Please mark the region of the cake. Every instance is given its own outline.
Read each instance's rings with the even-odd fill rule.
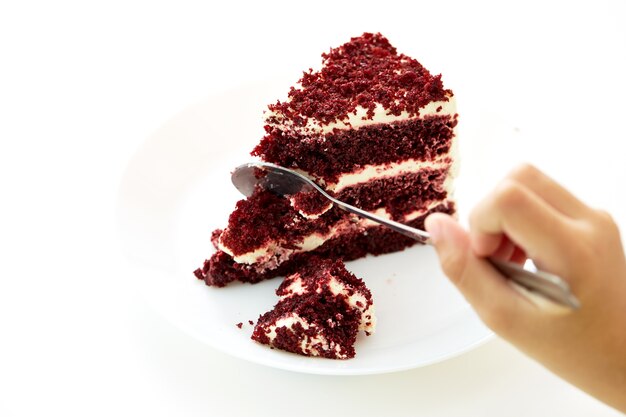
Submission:
[[[454,94],[444,87],[440,75],[432,75],[416,60],[398,52],[382,34],[366,33],[322,55],[322,66],[318,71],[308,70],[289,92],[287,99],[270,105],[265,113],[265,135],[251,153],[262,160],[297,170],[312,178],[338,199],[373,213],[422,229],[426,217],[433,212],[455,213],[451,181],[455,175],[455,130],[457,119]],[[256,282],[273,277],[297,273],[310,258],[317,256],[348,261],[370,254],[378,255],[405,249],[416,241],[307,195],[295,195],[290,198],[280,197],[258,188],[251,196],[238,202],[224,229],[214,231],[211,239],[217,251],[194,273],[210,286],[224,286],[233,281]]]
[[[279,300],[272,310],[260,316],[252,334],[252,339],[258,342],[272,347],[307,356],[317,356],[333,359],[349,359],[355,356],[354,345],[359,331],[363,331],[368,335],[375,330],[375,317],[371,293],[362,280],[346,270],[342,261],[312,257],[297,272],[285,278],[276,291]]]

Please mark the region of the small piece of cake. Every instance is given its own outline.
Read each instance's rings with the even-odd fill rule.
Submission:
[[[307,356],[317,356],[334,359],[349,359],[355,356],[354,346],[358,331],[362,330],[368,335],[374,332],[376,322],[371,294],[362,281],[346,270],[341,261],[318,258],[312,258],[299,271],[287,277],[276,292],[280,299],[274,309],[260,316],[254,329],[252,339],[272,347]]]
[[[263,160],[300,171],[315,180],[338,199],[373,213],[422,229],[425,218],[434,211],[452,214],[455,210],[452,194],[452,180],[455,175],[455,131],[457,117],[453,92],[443,86],[440,75],[433,76],[416,60],[396,51],[386,38],[379,34],[366,33],[323,55],[323,65],[320,71],[306,71],[296,87],[292,87],[286,100],[270,105],[265,115],[265,135],[252,153]],[[214,232],[213,241],[217,251],[194,274],[209,285],[223,286],[232,281],[255,282],[276,276],[294,273],[313,255],[351,260],[370,254],[380,254],[402,250],[417,241],[306,195],[295,195],[290,199],[280,198],[260,190],[249,198],[238,203],[225,229]]]

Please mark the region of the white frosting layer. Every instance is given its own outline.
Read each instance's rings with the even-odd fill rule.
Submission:
[[[336,183],[332,184],[327,184],[325,187],[331,191],[338,192],[347,187],[363,183],[374,180],[412,173],[416,173],[425,169],[440,169],[450,167],[452,155],[448,154],[437,158],[432,161],[420,161],[413,159],[409,159],[401,162],[376,165],[367,165],[358,170],[341,175]]]
[[[426,207],[418,210],[416,210],[411,213],[407,214],[401,222],[405,223],[414,220],[419,217],[423,215],[433,208],[442,203],[443,202],[438,200],[429,203]],[[373,227],[378,226],[383,227],[378,223],[372,220],[363,218],[359,221],[363,227]],[[391,219],[391,215],[386,209],[382,208],[371,213],[376,215],[387,219]]]
[[[305,293],[305,287],[303,286],[303,282],[298,273],[296,273],[290,276],[291,283],[285,290],[286,293],[279,298],[282,299],[290,297],[294,295],[301,295]]]
[[[419,114],[415,115],[411,115],[405,111],[398,115],[391,114],[380,103],[376,103],[372,118],[367,115],[368,109],[361,106],[357,106],[354,112],[348,114],[345,119],[325,125],[313,118],[308,118],[305,126],[294,126],[292,122],[284,117],[281,113],[267,110],[264,116],[266,124],[273,125],[280,124],[281,128],[287,128],[296,131],[307,132],[328,133],[336,129],[342,130],[349,129],[356,129],[365,126],[381,123],[389,123],[422,118],[432,115],[452,115],[456,114],[456,102],[454,96],[445,101],[439,101],[431,102],[419,109]],[[276,124],[270,121],[275,118]]]
[[[238,255],[234,255],[230,249],[218,241],[218,248],[232,256],[236,263],[251,264],[262,262],[266,263],[265,267],[277,266],[289,258],[293,253],[311,251],[322,245],[326,241],[336,234],[339,227],[337,226],[331,229],[329,233],[325,235],[315,233],[305,237],[302,242],[298,245],[299,249],[287,249],[283,248],[275,242],[271,242],[266,246],[262,248],[258,248],[251,252]]]
[[[374,305],[372,304],[368,305],[368,300],[363,294],[355,291],[351,291],[344,283],[333,277],[329,280],[329,287],[331,292],[335,295],[341,294],[346,296],[348,304],[350,307],[361,311],[361,319],[359,325],[359,330],[362,330],[369,334],[373,334],[376,326],[376,318],[374,312]],[[353,292],[351,296],[349,293]]]
[[[322,351],[334,350],[337,358],[347,358],[347,355],[342,353],[341,346],[334,342],[330,342],[321,334],[317,332],[315,336],[311,337],[303,335],[300,345],[301,353],[314,356],[319,356]],[[291,313],[282,317],[272,324],[265,328],[265,332],[270,340],[270,345],[272,344],[277,335],[276,329],[281,328],[285,328],[293,331],[293,327],[299,323],[305,331],[310,328],[317,329],[317,325],[310,323],[300,316],[294,313]]]

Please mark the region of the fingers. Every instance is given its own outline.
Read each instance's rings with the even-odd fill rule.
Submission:
[[[486,261],[474,255],[471,250],[469,235],[449,216],[439,213],[431,214],[426,220],[425,227],[431,235],[431,239],[437,251],[444,272],[461,292],[486,324],[499,334],[506,333],[513,323],[518,323],[526,317],[536,307],[511,287],[503,277]]]
[[[473,251],[480,256],[488,256],[493,254],[497,249],[503,234],[507,236],[517,247],[522,248],[529,257],[545,266],[549,271],[558,274],[567,274],[570,270],[569,259],[573,258],[568,254],[569,243],[576,238],[574,223],[527,187],[513,180],[505,179],[496,190],[475,207],[470,217],[471,241]]]
[[[573,195],[549,177],[530,164],[523,164],[516,168],[507,176],[506,181],[517,183],[536,195],[541,200],[554,209],[556,212],[573,219],[582,218],[588,218],[593,216],[593,210],[580,201]],[[503,237],[502,231],[494,233],[487,233],[473,234],[472,238],[473,248],[478,255],[485,256],[491,255],[503,259],[497,253],[501,248]],[[506,185],[502,185],[496,192],[506,189]],[[521,259],[523,255],[517,254],[516,258]]]
[[[509,179],[519,183],[525,186],[548,204],[559,212],[569,217],[574,218],[587,217],[593,210],[586,205],[559,184],[542,172],[530,164],[523,164],[513,170],[507,177]]]

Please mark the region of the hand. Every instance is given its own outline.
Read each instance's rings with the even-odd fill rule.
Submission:
[[[499,335],[565,379],[603,401],[626,412],[626,261],[617,226],[607,213],[588,207],[551,179],[532,166],[522,166],[507,176],[496,189],[477,205],[470,216],[470,231],[466,231],[452,218],[443,214],[433,214],[426,219],[426,227],[436,248],[444,272],[463,294],[487,326]],[[487,256],[523,263],[528,256],[540,269],[559,275],[568,282],[581,303],[581,308],[575,311],[551,310],[533,302],[518,291],[485,260]]]

